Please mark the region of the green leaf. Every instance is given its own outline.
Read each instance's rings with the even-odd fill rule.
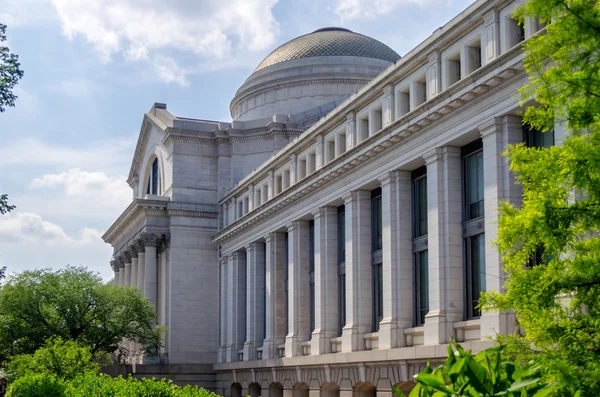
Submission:
[[[420,383],[426,386],[428,386],[436,390],[450,394],[449,390],[446,387],[445,383],[438,377],[434,375],[430,374],[426,374],[422,373],[415,376],[415,379]]]
[[[534,385],[540,382],[540,378],[536,378],[532,379],[521,379],[514,382],[507,390],[510,392],[514,392],[519,391],[529,386],[530,386]]]
[[[478,392],[485,395],[487,394],[492,395],[493,391],[491,387],[489,379],[486,378],[487,373],[484,367],[478,363],[471,357],[467,357],[466,361],[465,374],[468,378],[473,388]]]

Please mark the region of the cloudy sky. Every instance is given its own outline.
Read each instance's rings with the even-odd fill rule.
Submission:
[[[0,23],[8,25],[8,45],[20,58],[25,74],[16,91],[19,98],[15,107],[0,114],[0,193],[7,193],[17,210],[0,218],[0,263],[12,272],[30,268],[87,265],[109,280],[111,249],[99,238],[129,203],[132,196],[126,180],[143,114],[156,102],[166,102],[170,111],[178,116],[229,121],[229,102],[236,90],[262,59],[277,46],[295,37],[326,26],[341,26],[377,38],[403,55],[470,4],[470,0],[101,0],[0,0]]]

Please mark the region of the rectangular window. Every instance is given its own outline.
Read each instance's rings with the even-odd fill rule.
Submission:
[[[372,287],[373,295],[372,299],[373,307],[372,330],[376,333],[379,329],[379,324],[383,318],[383,291],[382,278],[383,274],[381,250],[382,250],[382,192],[380,187],[371,192],[372,223],[371,227],[372,245]]]
[[[466,264],[466,298],[467,302],[466,312],[467,318],[476,318],[480,316],[480,310],[476,307],[479,303],[480,296],[486,289],[485,258],[485,234],[478,235],[466,238],[465,250]]]
[[[285,315],[285,335],[287,335],[289,331],[289,235],[286,231],[284,239],[285,260],[284,267],[284,293]]]
[[[336,140],[338,147],[337,151],[339,154],[340,155],[346,152],[346,144],[347,146],[346,133],[344,132],[338,134],[337,141]]]
[[[262,328],[262,335],[266,337],[267,317],[267,282],[266,259],[266,255],[263,255],[263,260],[261,266],[262,266],[263,276],[263,307]]]
[[[417,78],[413,84],[414,102],[414,106],[411,106],[411,110],[415,109],[422,104],[426,102],[427,98],[426,85],[426,76],[422,75],[421,77]]]
[[[157,195],[158,193],[159,176],[158,163],[158,159],[154,159],[153,163],[152,164],[152,189],[151,191],[153,195]]]
[[[398,95],[399,95],[398,100],[398,117],[400,117],[410,112],[410,90],[407,86],[404,90],[399,92]]]
[[[524,26],[515,19],[509,17],[506,20],[506,32],[507,38],[508,48],[511,48],[516,45],[524,41],[525,39],[525,31]]]
[[[337,216],[338,236],[338,336],[342,336],[342,330],[346,323],[346,306],[345,263],[345,206],[339,206]]]
[[[307,175],[309,175],[315,171],[316,163],[316,156],[314,152],[313,153],[309,153],[307,159]]]
[[[306,177],[307,173],[306,174],[307,168],[307,162],[306,158],[302,158],[304,159],[299,159],[298,164],[298,180],[301,180]]]
[[[315,278],[314,274],[315,268],[315,240],[314,219],[309,222],[309,313],[309,332],[311,335],[315,328],[315,284],[314,282]]]
[[[329,140],[325,141],[325,163],[328,163],[332,161],[335,157],[335,140],[336,139],[332,138]]]
[[[478,69],[482,66],[481,44],[481,40],[478,36],[478,38],[467,45],[467,62],[466,66],[467,70],[466,75],[472,73]]]
[[[413,238],[421,237],[428,233],[427,190],[427,182],[426,167],[422,167],[412,172],[412,188],[413,210]]]
[[[483,160],[482,141],[478,140],[462,148],[463,154],[463,164],[464,204],[464,220],[467,221],[484,216],[484,199],[483,176]]]
[[[365,116],[359,119],[359,123],[358,127],[359,131],[358,138],[358,142],[361,142],[369,137],[369,119],[368,115]]]
[[[446,65],[447,69],[446,74],[447,87],[449,87],[461,80],[461,61],[460,52],[453,55],[448,58]]]
[[[428,265],[428,250],[415,253],[414,258],[415,267],[414,271],[415,281],[415,326],[422,326],[425,322],[425,317],[429,310],[429,300]]]
[[[372,135],[382,129],[383,123],[383,118],[382,107],[373,110],[373,115],[372,113],[373,121],[373,126],[372,130],[369,135]]]
[[[555,145],[554,135],[554,129],[544,132],[543,132],[527,124],[523,124],[522,128],[523,132],[523,140],[528,147],[543,148],[549,148]]]

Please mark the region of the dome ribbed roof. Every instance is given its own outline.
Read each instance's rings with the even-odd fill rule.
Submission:
[[[286,43],[277,48],[262,61],[255,70],[255,72],[272,65],[291,60],[310,57],[323,56],[352,56],[379,59],[392,63],[401,58],[396,52],[384,44],[370,37],[353,32],[347,29],[330,27],[317,30],[312,33],[301,36]]]

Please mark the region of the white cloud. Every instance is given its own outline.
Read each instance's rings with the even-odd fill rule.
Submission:
[[[8,26],[9,29],[22,26],[49,20],[56,18],[56,14],[52,6],[49,1],[41,0],[2,0],[0,10],[0,21]]]
[[[74,97],[86,97],[106,91],[106,87],[94,81],[86,79],[71,79],[67,80],[63,80],[53,84],[44,87],[44,89],[67,96]]]
[[[0,222],[0,239],[13,242],[54,244],[55,243],[70,243],[75,240],[68,236],[60,226],[50,222],[44,221],[41,216],[33,213],[25,212],[15,212],[4,216]]]
[[[408,6],[422,6],[427,5],[433,2],[441,2],[437,0],[336,0],[336,12],[343,21],[347,21],[359,19],[371,18],[388,13],[397,8]],[[447,3],[449,1],[444,1],[442,2]]]
[[[108,62],[114,54],[121,54],[127,59],[133,61],[145,61],[152,65],[163,80],[183,85],[187,84],[186,75],[197,72],[190,66],[180,66],[171,54],[179,52],[194,54],[203,61],[210,60],[214,63],[230,63],[230,59],[245,53],[263,50],[274,44],[279,27],[272,13],[276,0],[204,0],[200,1],[184,0],[165,1],[161,0],[52,0],[61,22],[64,34],[71,38],[81,35],[94,47],[103,61]]]
[[[114,203],[120,207],[132,199],[132,192],[124,176],[112,177],[103,172],[89,172],[83,171],[78,168],[74,168],[62,173],[46,174],[31,181],[31,188],[37,189],[48,188],[63,188],[66,196],[85,199],[89,199],[103,203]]]

